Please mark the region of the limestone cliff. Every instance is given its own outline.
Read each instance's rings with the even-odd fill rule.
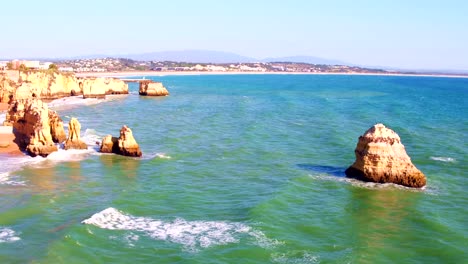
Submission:
[[[83,93],[83,98],[105,98],[106,95],[115,94],[128,94],[128,85],[120,79],[110,78],[78,78],[79,87],[80,87]]]
[[[140,95],[151,96],[165,96],[169,95],[169,93],[167,89],[163,86],[161,82],[154,82],[150,80],[146,81],[144,81],[140,82],[139,89],[139,93]]]
[[[13,100],[27,99],[33,97],[39,98],[45,100],[49,100],[76,95],[82,95],[86,98],[91,97],[105,97],[106,94],[128,94],[128,85],[121,80],[112,78],[78,78],[72,73],[64,73],[48,71],[27,71],[23,72],[19,72],[17,80],[13,80],[3,73],[0,77],[0,102],[7,102]]]
[[[141,157],[142,153],[136,141],[133,136],[132,130],[124,125],[120,131],[120,136],[118,139],[109,135],[104,138],[102,142],[100,151],[104,153],[113,153],[126,156]]]
[[[75,94],[81,94],[77,80],[74,74],[70,73],[65,73],[46,71],[27,71],[25,72],[20,72],[19,80],[18,82],[20,86],[27,85],[29,88],[31,94],[35,94],[38,98],[49,100],[66,97]]]
[[[19,100],[10,105],[10,108],[8,113],[6,122],[8,122],[13,125],[14,131],[18,145],[24,150],[25,150],[32,156],[44,156],[44,157],[57,150],[57,148],[54,144],[51,134],[51,129],[49,123],[49,110],[46,104],[36,98],[33,98],[25,100]]]
[[[382,183],[393,183],[416,188],[425,186],[426,182],[426,176],[413,165],[410,158],[407,154],[399,136],[392,130],[386,127],[382,124],[376,124],[359,137],[359,140],[355,150],[356,160],[353,165],[348,168],[345,172],[348,177],[356,178],[361,180]]]
[[[8,103],[12,101],[14,97],[16,89],[16,83],[8,78],[9,77],[3,74],[0,74],[0,103]]]
[[[87,149],[87,145],[81,140],[80,136],[81,130],[81,126],[77,119],[72,117],[69,123],[69,132],[68,137],[65,143],[64,144],[64,148],[65,150],[72,149]]]

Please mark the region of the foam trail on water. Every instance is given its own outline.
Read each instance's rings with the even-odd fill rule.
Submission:
[[[366,182],[362,181],[352,178],[342,177],[338,177],[327,174],[318,174],[314,175],[308,175],[314,179],[321,180],[326,180],[343,182],[348,183],[354,186],[369,189],[398,189],[412,191],[424,191],[426,190],[426,186],[425,186],[421,188],[413,188],[400,185],[392,183],[384,183]]]
[[[430,159],[432,160],[444,162],[449,162],[451,163],[456,162],[456,159],[449,157],[432,157],[431,155]]]
[[[93,215],[89,218],[81,222],[83,223],[96,226],[104,229],[115,230],[125,230],[141,232],[150,237],[156,240],[162,240],[183,245],[187,249],[191,251],[196,251],[200,248],[205,248],[213,246],[239,242],[240,237],[243,234],[255,238],[252,234],[253,231],[257,237],[260,231],[251,230],[253,228],[241,223],[222,221],[189,221],[179,218],[173,221],[166,221],[144,217],[138,217],[125,214],[111,207]],[[262,233],[261,238],[265,237]]]
[[[14,180],[14,177],[11,176],[9,172],[3,172],[5,173],[0,173],[0,185],[5,185],[18,186],[22,186],[26,185],[24,181],[18,180]]]
[[[151,160],[156,158],[165,159],[171,159],[172,157],[164,153],[155,153],[145,154],[143,153],[142,159],[145,160]]]
[[[11,228],[0,227],[0,243],[14,242],[20,240],[20,237],[17,236],[14,230],[10,229]]]

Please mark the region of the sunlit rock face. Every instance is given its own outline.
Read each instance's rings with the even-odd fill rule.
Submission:
[[[393,183],[405,186],[419,188],[426,185],[426,178],[424,174],[413,165],[410,158],[407,154],[404,145],[401,143],[400,138],[394,131],[386,127],[382,124],[376,124],[359,137],[358,143],[355,150],[356,160],[345,172],[348,177],[356,178],[364,181],[368,181],[380,183]]]
[[[165,96],[169,95],[169,91],[165,88],[161,82],[145,81],[141,81],[143,82],[140,82],[139,90],[139,94],[141,95],[148,96]]]
[[[86,143],[81,140],[80,136],[81,130],[81,126],[79,122],[76,118],[71,118],[69,124],[69,130],[68,137],[65,143],[64,144],[64,148],[65,150],[72,149],[87,149],[87,147]]]

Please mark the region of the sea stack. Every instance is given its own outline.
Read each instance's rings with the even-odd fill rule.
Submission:
[[[426,185],[426,178],[424,174],[413,165],[410,158],[407,154],[404,146],[401,142],[397,133],[381,124],[376,124],[365,132],[364,135],[360,136],[355,150],[356,160],[345,172],[348,177],[355,178],[360,180],[381,183],[393,183],[409,187],[419,188]]]
[[[136,141],[133,136],[132,130],[124,125],[120,131],[120,138],[113,137],[109,135],[104,138],[101,144],[100,152],[105,153],[113,153],[125,156],[137,157],[141,157],[142,153]]]
[[[51,134],[52,138],[55,143],[61,143],[67,139],[64,129],[63,122],[59,115],[58,115],[56,111],[49,110],[49,123],[51,130]]]
[[[154,82],[150,80],[146,80],[148,81],[141,81],[139,87],[139,93],[140,95],[149,96],[165,96],[169,95],[169,91],[165,88],[161,82]]]
[[[13,125],[16,140],[21,149],[25,150],[32,156],[41,156],[45,157],[51,153],[58,150],[53,141],[51,131],[49,120],[49,110],[47,104],[36,98],[33,98],[25,100],[18,100],[11,104],[6,118],[5,125]]]
[[[64,148],[65,150],[72,149],[87,149],[87,147],[86,143],[81,140],[80,136],[81,130],[81,126],[77,119],[75,118],[71,118],[69,124],[69,132],[68,137],[65,143],[64,144]]]

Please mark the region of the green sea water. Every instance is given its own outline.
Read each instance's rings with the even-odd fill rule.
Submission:
[[[468,235],[467,154],[468,106],[468,79],[424,77],[308,75],[204,75],[185,76],[146,77],[163,82],[172,95],[162,98],[139,97],[137,85],[130,84],[130,95],[109,97],[105,100],[70,98],[53,101],[50,108],[57,110],[67,124],[72,116],[80,120],[82,137],[90,147],[84,151],[59,151],[46,158],[12,157],[0,156],[0,263],[467,263]],[[344,170],[354,162],[354,150],[359,136],[376,123],[383,123],[398,133],[412,161],[427,177],[427,186],[422,189],[412,189],[390,184],[367,183],[344,178]],[[117,136],[123,124],[130,127],[144,154],[141,159],[98,153],[95,143],[108,134]]]

